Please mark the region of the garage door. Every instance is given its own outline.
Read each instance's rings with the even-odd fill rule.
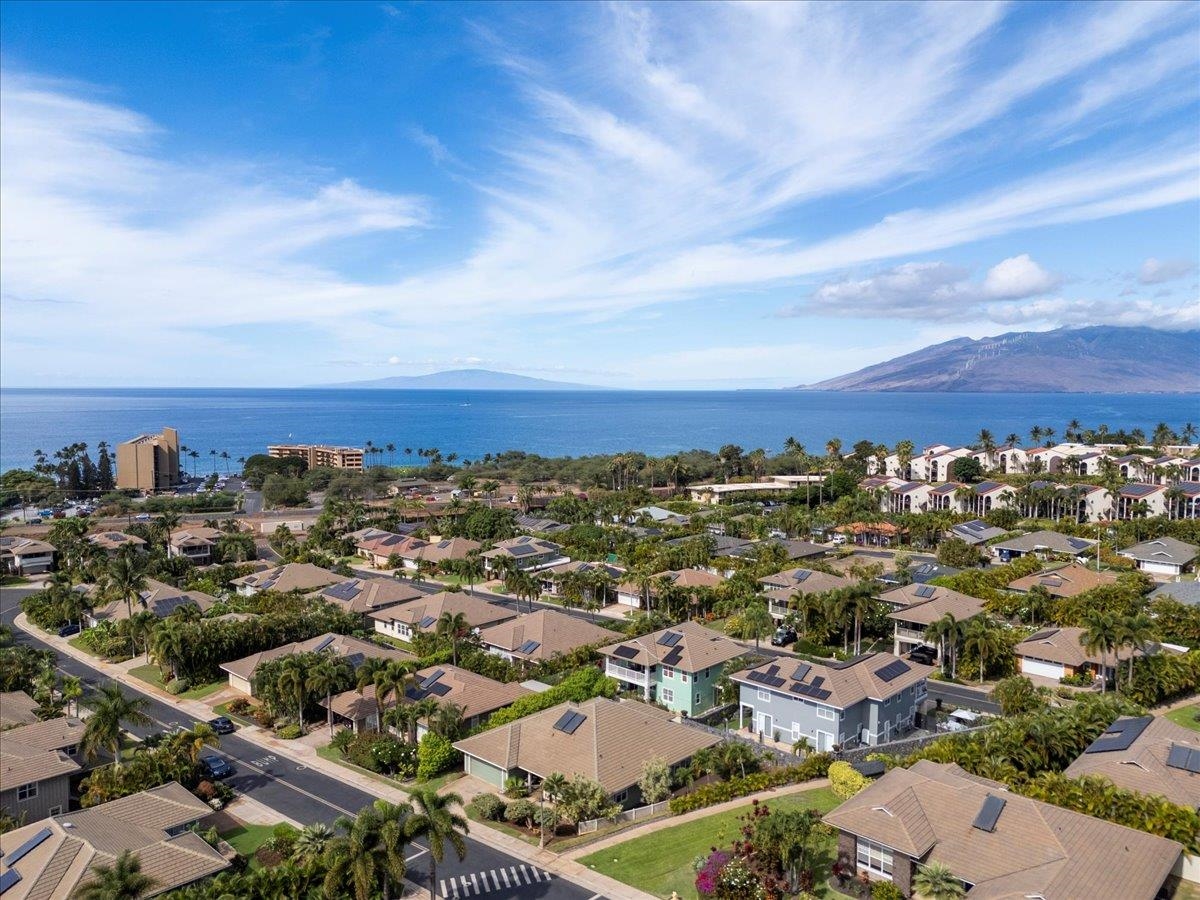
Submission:
[[[1036,675],[1056,679],[1061,679],[1064,675],[1064,670],[1062,664],[1023,658],[1020,660],[1022,673],[1029,675]]]
[[[466,756],[464,760],[465,764],[464,768],[466,773],[475,777],[495,787],[503,789],[505,780],[505,774],[503,770],[495,766],[471,756]]]

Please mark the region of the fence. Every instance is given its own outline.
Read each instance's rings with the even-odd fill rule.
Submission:
[[[975,733],[991,727],[990,723],[955,732],[924,733],[895,740],[887,743],[874,745],[864,745],[834,753],[835,758],[851,762],[858,761],[873,753],[879,753],[900,756],[913,752],[932,742],[953,734],[957,735]]]
[[[691,727],[700,729],[727,740],[743,743],[759,751],[765,752],[774,758],[777,765],[792,765],[802,761],[803,757],[791,752],[782,749],[775,743],[760,742],[757,738],[741,732],[726,728],[719,728],[705,724],[695,719],[684,719],[683,724]]]
[[[641,807],[626,810],[611,818],[590,820],[579,823],[577,830],[580,835],[592,833],[598,830],[602,824],[618,824],[624,822],[634,822],[652,817],[669,810],[669,800]]]

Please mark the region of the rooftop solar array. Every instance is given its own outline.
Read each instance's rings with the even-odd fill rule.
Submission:
[[[804,581],[811,576],[812,572],[810,570],[802,569],[794,573],[793,578],[794,581],[799,583]]]
[[[922,585],[917,587],[914,592],[917,597],[926,598],[930,598],[934,596],[935,592],[935,588],[928,585]]]
[[[791,692],[821,701],[826,700],[833,695],[830,690],[821,688],[819,684],[823,683],[823,679],[817,678],[811,683],[794,682],[789,688]]]
[[[423,628],[427,628],[435,624],[437,620],[435,617],[426,615],[418,623],[419,627]]]
[[[778,677],[777,673],[779,668],[778,666],[772,666],[764,672],[752,671],[747,675],[748,679],[757,683],[773,687],[780,687],[787,683],[785,679]]]
[[[1048,629],[1036,633],[1025,640],[1025,642],[1041,641],[1049,638],[1058,633],[1058,629]]]
[[[586,719],[586,715],[576,711],[570,710],[562,714],[553,727],[554,729],[565,733],[571,735],[581,726]]]
[[[441,678],[444,673],[444,669],[437,669],[432,673],[421,681],[420,686],[423,689],[427,690]]]
[[[667,631],[657,639],[657,644],[672,648],[682,640],[683,635],[677,632]]]
[[[1068,537],[1067,541],[1070,546],[1076,550],[1082,550],[1091,546],[1090,542],[1084,539]]]
[[[448,685],[439,682],[430,686],[429,692],[439,697],[447,695],[451,689]]]
[[[1167,765],[1173,768],[1184,770],[1193,773],[1200,773],[1200,750],[1177,744],[1172,744],[1168,754]]]
[[[362,590],[358,582],[352,580],[334,585],[325,591],[325,595],[338,600],[347,601],[353,600]]]
[[[875,672],[876,677],[885,682],[889,683],[896,678],[910,671],[910,666],[906,663],[899,660],[895,660],[882,668]]]
[[[5,865],[12,866],[30,852],[36,848],[53,834],[50,828],[42,828],[36,833],[6,856],[3,861]]]
[[[2,894],[21,881],[21,875],[14,869],[9,869],[0,875],[0,894]]]
[[[638,651],[635,647],[624,646],[619,646],[613,651],[613,655],[625,659],[634,659],[637,655]]]
[[[662,659],[662,663],[669,666],[677,665],[683,658],[682,648],[677,646],[673,648],[669,654]]]
[[[334,641],[336,637],[335,635],[329,635],[322,640],[319,644],[315,646],[312,652],[320,652],[327,648]]]
[[[1120,719],[1114,722],[1086,749],[1084,753],[1096,753],[1126,750],[1132,745],[1152,721],[1151,717],[1146,716],[1134,718]]]
[[[803,681],[812,669],[812,666],[808,664],[800,664],[793,672],[791,676],[794,681]]]
[[[514,556],[525,556],[537,552],[536,548],[526,545],[519,544],[508,548],[510,553]]]
[[[986,798],[980,810],[972,824],[976,828],[989,833],[994,832],[998,820],[1006,804],[1006,799],[990,794]]]

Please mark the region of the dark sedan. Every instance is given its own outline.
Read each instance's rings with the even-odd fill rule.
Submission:
[[[200,762],[200,767],[206,778],[215,779],[221,779],[226,778],[234,774],[234,768],[226,761],[220,757],[214,755],[202,756]]]
[[[232,734],[237,729],[234,723],[229,717],[223,716],[210,719],[208,723],[218,735],[223,735]]]

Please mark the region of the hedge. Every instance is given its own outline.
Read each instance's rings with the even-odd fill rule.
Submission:
[[[832,758],[829,754],[812,754],[800,764],[772,769],[703,786],[689,793],[669,800],[669,810],[674,816],[772,788],[811,780],[822,777],[828,773]]]
[[[563,681],[543,692],[523,696],[511,705],[492,714],[482,730],[489,730],[568,701],[580,703],[598,696],[613,697],[617,690],[617,682],[606,676],[597,668],[590,666],[579,670],[566,677]]]
[[[847,761],[836,761],[829,766],[828,773],[833,793],[841,799],[848,799],[854,796],[870,784],[870,779],[856,771]]]
[[[461,754],[455,749],[450,741],[435,732],[429,731],[421,739],[418,746],[417,778],[421,781],[431,779],[452,768],[461,761]]]

